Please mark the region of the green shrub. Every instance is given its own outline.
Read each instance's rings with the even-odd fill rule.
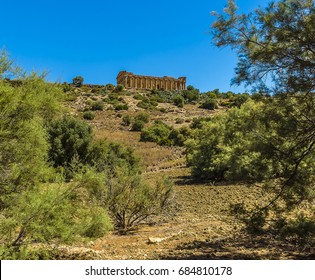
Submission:
[[[159,104],[156,101],[152,100],[151,100],[148,98],[147,97],[139,95],[139,99],[140,97],[141,96],[141,99],[138,100],[142,100],[136,105],[139,107],[145,109],[153,109]]]
[[[96,101],[92,103],[91,108],[92,111],[96,111],[98,110],[102,111],[104,108],[104,102],[102,101]]]
[[[95,113],[94,113],[91,111],[85,111],[83,114],[83,118],[87,120],[93,120],[95,117]]]
[[[112,181],[111,186],[111,190],[108,203],[108,207],[114,219],[116,227],[120,230],[121,233],[125,233],[136,225],[144,221],[151,216],[155,216],[160,213],[167,211],[172,201],[173,195],[173,183],[168,179],[164,178],[156,183],[155,185],[151,186],[144,182],[139,175],[130,175],[126,176],[125,174],[121,173],[117,180]]]
[[[181,124],[185,122],[185,120],[181,118],[176,118],[175,123],[177,124]]]
[[[202,103],[200,107],[205,109],[212,110],[218,109],[218,107],[217,100],[215,99],[208,99]]]
[[[115,92],[119,93],[117,92],[122,92],[124,90],[124,86],[120,84],[118,84],[115,89]]]
[[[138,113],[135,117],[135,120],[139,120],[145,122],[143,123],[148,123],[149,121],[149,114],[148,114],[144,112],[142,112]]]
[[[242,104],[243,104],[249,99],[249,95],[247,94],[238,94],[236,95],[235,95],[231,104],[231,106],[234,106],[240,108]]]
[[[83,80],[84,80],[82,76],[77,76],[72,79],[73,83],[73,85],[77,87],[81,87],[83,84]]]
[[[114,107],[115,111],[125,110],[128,110],[128,105],[126,104],[118,104]]]
[[[226,107],[232,107],[232,103],[234,102],[228,101],[221,101],[220,104],[221,106]]]
[[[88,157],[87,155],[86,163],[93,167],[97,172],[106,172],[106,176],[114,176],[118,175],[120,169],[123,168],[132,172],[136,172],[136,173],[140,171],[140,160],[134,154],[133,150],[120,144],[106,141],[102,140],[94,143],[89,150]]]
[[[185,100],[190,103],[198,101],[200,97],[200,93],[198,89],[196,89],[192,86],[188,86],[187,89],[188,90],[183,90],[181,93]]]
[[[142,100],[146,98],[142,95],[138,93],[137,93],[133,95],[133,98],[137,100]]]
[[[66,93],[72,91],[72,89],[73,87],[69,84],[65,82],[62,84],[62,86],[63,92]]]
[[[145,141],[154,142],[161,145],[170,145],[173,143],[172,142],[169,138],[169,136],[172,130],[172,128],[160,121],[156,121],[154,125],[143,130],[141,134],[140,141]]]
[[[135,120],[132,125],[132,131],[142,131],[145,126],[145,122],[144,122],[141,120]]]
[[[184,105],[184,97],[180,95],[178,95],[174,97],[173,101],[176,106],[180,108],[182,108]]]
[[[108,214],[101,208],[99,207],[95,209],[94,210],[89,217],[88,225],[86,229],[83,233],[84,236],[91,238],[98,238],[102,237],[109,231],[113,229],[113,226]]]
[[[112,84],[107,84],[106,87],[106,89],[111,91],[115,89],[115,86]]]
[[[213,117],[197,117],[199,118],[194,118],[191,124],[190,123],[190,128],[193,129],[201,129],[204,122],[210,122],[212,118]]]
[[[70,168],[72,160],[76,158],[83,162],[84,162],[87,156],[90,147],[92,142],[92,130],[90,126],[85,122],[71,117],[62,117],[64,118],[53,121],[49,124],[48,130],[50,147],[49,152],[49,158],[52,162],[54,167],[63,166],[61,167]]]
[[[125,126],[130,126],[132,122],[132,117],[129,115],[124,115],[122,118],[122,124]]]

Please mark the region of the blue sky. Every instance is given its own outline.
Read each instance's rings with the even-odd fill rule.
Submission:
[[[122,0],[65,0],[43,1],[36,0],[14,1],[0,0],[1,13],[0,22],[0,48],[5,47],[17,64],[27,70],[45,71],[49,73],[47,79],[51,81],[71,82],[73,77],[79,75],[83,76],[86,83],[104,84],[111,83],[116,84],[116,76],[120,70],[126,70],[138,74],[158,76],[187,76],[187,82],[203,91],[207,91],[216,88],[225,91],[243,92],[245,88],[230,86],[236,64],[236,56],[228,49],[219,49],[213,46],[209,33],[211,24],[215,19],[209,13],[214,10],[221,11],[226,4],[227,0],[198,0],[192,1],[166,0],[152,1],[136,0],[132,1]],[[269,1],[263,0],[236,0],[241,12],[248,12],[257,7],[265,6]]]

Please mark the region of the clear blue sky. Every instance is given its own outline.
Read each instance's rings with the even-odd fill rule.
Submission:
[[[125,0],[39,0],[11,1],[1,0],[0,5],[1,9],[0,24],[0,48],[5,47],[17,64],[27,70],[48,71],[48,81],[71,82],[73,77],[79,75],[83,76],[85,83],[105,84],[110,83],[116,84],[116,76],[120,70],[126,70],[138,74],[158,76],[187,76],[187,82],[203,91],[207,91],[216,88],[225,91],[244,92],[243,87],[230,87],[230,81],[233,76],[237,56],[227,49],[218,49],[212,44],[209,32],[211,24],[214,19],[209,13],[214,10],[221,11],[228,0],[197,0],[193,1],[173,0],[148,1],[142,0],[129,1]],[[236,0],[241,12],[247,12],[257,7],[266,5],[269,1],[263,0]]]

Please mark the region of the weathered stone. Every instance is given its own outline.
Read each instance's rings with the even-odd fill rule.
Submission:
[[[141,75],[136,75],[130,72],[124,71],[120,71],[117,77],[117,84],[123,85],[127,89],[143,89],[150,90],[154,89],[161,90],[159,89],[170,90],[186,90],[186,77],[179,77],[178,79],[171,77],[166,76],[162,77],[145,76]]]
[[[154,244],[162,242],[165,238],[150,237],[148,239],[148,244]]]

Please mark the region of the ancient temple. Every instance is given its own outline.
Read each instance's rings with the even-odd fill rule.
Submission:
[[[186,77],[182,77],[176,78],[166,76],[162,77],[145,76],[141,75],[136,75],[130,72],[124,71],[120,71],[117,77],[117,84],[121,84],[127,89],[144,89],[149,90],[153,89],[164,90],[182,90],[186,89]]]

